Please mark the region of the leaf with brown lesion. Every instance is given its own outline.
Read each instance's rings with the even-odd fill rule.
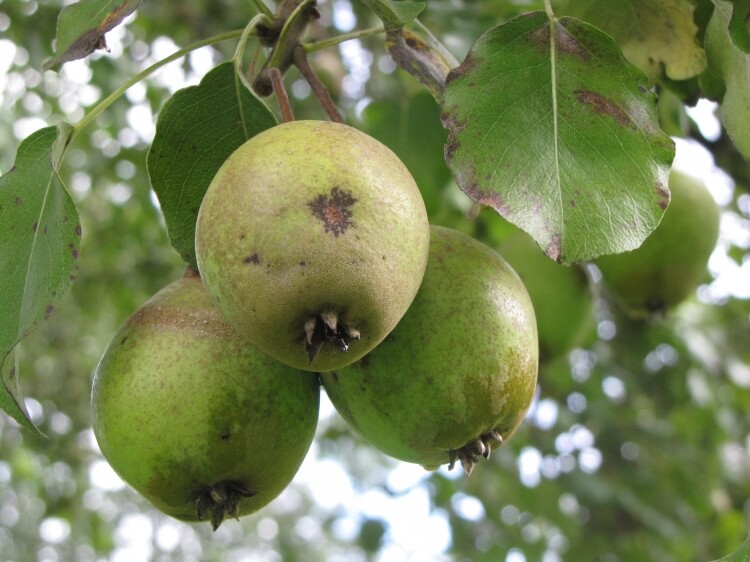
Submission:
[[[66,62],[83,58],[96,51],[107,48],[105,34],[121,23],[124,19],[138,8],[141,0],[83,0],[65,7],[60,13],[57,26],[56,47],[56,54],[45,62],[44,69],[50,69],[56,67]]]
[[[638,247],[657,225],[669,200],[666,181],[674,152],[672,140],[658,127],[654,94],[648,89],[646,77],[625,59],[611,37],[587,23],[571,18],[552,18],[544,12],[530,12],[487,31],[472,48],[464,61],[449,73],[444,92],[442,122],[449,132],[444,155],[459,187],[476,203],[489,206],[530,235],[551,259],[566,264],[588,260],[600,255],[625,251]]]

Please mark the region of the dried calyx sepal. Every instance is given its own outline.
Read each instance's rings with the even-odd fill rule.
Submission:
[[[471,473],[475,465],[482,458],[486,460],[489,459],[492,447],[502,445],[504,441],[502,436],[498,431],[493,430],[468,443],[459,449],[453,449],[449,451],[449,470],[453,469],[457,460],[461,462],[463,468],[468,477]]]
[[[311,317],[306,321],[304,326],[305,336],[305,349],[310,362],[314,360],[323,344],[327,343],[332,345],[342,352],[347,352],[351,341],[355,339],[360,339],[360,332],[356,329],[339,320],[338,314],[333,311],[324,311],[317,315]]]
[[[215,532],[227,516],[239,519],[239,504],[242,499],[253,497],[256,493],[246,488],[242,483],[235,481],[221,481],[199,492],[196,499],[196,511],[198,520],[202,521],[209,518]]]

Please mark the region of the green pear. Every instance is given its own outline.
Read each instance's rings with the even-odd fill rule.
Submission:
[[[538,367],[537,331],[532,303],[523,283],[506,261],[490,248],[471,237],[451,229],[432,226],[428,265],[421,288],[405,316],[384,342],[358,362],[349,367],[320,375],[322,383],[335,408],[357,433],[388,455],[432,470],[447,462],[451,468],[458,459],[469,474],[479,459],[489,457],[490,451],[509,439],[524,418],[535,392]]]
[[[294,121],[266,130],[239,147],[220,168],[209,187],[200,208],[196,230],[197,263],[205,284],[231,325],[259,349],[296,368],[315,371],[327,371],[353,362],[375,347],[395,326],[411,303],[421,283],[429,249],[429,226],[423,199],[409,171],[390,149],[354,128],[338,123],[315,121]]]
[[[588,276],[580,265],[564,266],[557,263],[547,257],[532,238],[519,229],[507,238],[499,249],[500,254],[507,260],[521,278],[530,296],[535,309],[539,339],[541,360],[549,360],[562,356],[583,343],[587,335],[591,333],[595,325],[594,302]]]
[[[673,170],[670,175],[669,185],[671,193],[671,201],[660,223],[640,247],[629,252],[598,257],[594,262],[601,271],[604,284],[615,298],[634,316],[643,316],[669,311],[692,294],[707,275],[707,262],[717,242],[720,216],[718,206],[704,184],[696,178]]]
[[[319,402],[319,382],[314,374],[298,371],[276,361],[252,347],[230,328],[196,276],[185,276],[162,289],[129,318],[113,338],[96,369],[92,392],[92,426],[102,453],[120,477],[163,512],[178,519],[189,521],[209,519],[216,529],[225,516],[237,517],[254,512],[271,501],[290,483],[309,449],[316,427]]]

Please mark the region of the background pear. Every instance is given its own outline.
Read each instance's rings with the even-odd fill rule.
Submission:
[[[363,437],[384,452],[398,459],[419,464],[431,469],[460,460],[468,473],[475,463],[509,438],[521,422],[531,403],[535,390],[538,365],[538,350],[536,326],[532,303],[520,278],[497,253],[477,240],[452,229],[432,226],[430,255],[423,283],[410,309],[390,336],[362,360],[346,368],[320,375],[325,389],[340,415]]]
[[[669,185],[671,193],[671,201],[659,225],[640,247],[630,252],[603,256],[594,262],[601,271],[604,284],[629,312],[635,315],[645,315],[665,312],[680,303],[692,294],[707,275],[707,262],[716,245],[719,229],[720,214],[717,204],[704,184],[692,176],[673,170],[670,175]]]
[[[160,291],[130,317],[114,337],[96,369],[92,393],[92,425],[102,453],[117,473],[165,514],[187,521],[210,519],[215,529],[227,515],[235,517],[254,512],[272,500],[289,484],[305,456],[313,438],[317,422],[320,384],[314,374],[297,371],[277,362],[244,342],[226,323],[196,275],[177,280]]]
[[[333,122],[294,121],[269,129],[247,141],[230,156],[212,180],[200,209],[196,230],[197,263],[206,286],[233,327],[257,347],[279,360],[300,369],[327,371],[351,363],[372,349],[393,329],[411,303],[421,283],[429,248],[429,226],[423,199],[409,171],[389,148],[354,128]]]
[[[530,236],[521,231],[516,231],[499,247],[499,252],[510,264],[521,278],[531,298],[535,310],[539,340],[541,360],[548,360],[564,355],[578,345],[582,344],[588,335],[592,333],[595,325],[594,300],[588,276],[581,265],[563,266],[548,258]]]

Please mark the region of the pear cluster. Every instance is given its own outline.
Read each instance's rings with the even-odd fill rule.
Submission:
[[[532,303],[521,279],[500,255],[476,239],[451,229],[429,225],[420,191],[403,163],[383,144],[349,126],[329,122],[295,121],[269,129],[241,145],[218,170],[203,199],[196,226],[197,273],[193,270],[160,291],[129,318],[110,343],[97,368],[92,389],[92,425],[103,454],[123,479],[161,511],[184,521],[209,520],[216,529],[225,518],[253,513],[275,498],[292,481],[315,436],[321,383],[339,413],[357,433],[388,455],[432,469],[461,463],[466,473],[512,436],[532,403],[538,370],[537,327]]]

